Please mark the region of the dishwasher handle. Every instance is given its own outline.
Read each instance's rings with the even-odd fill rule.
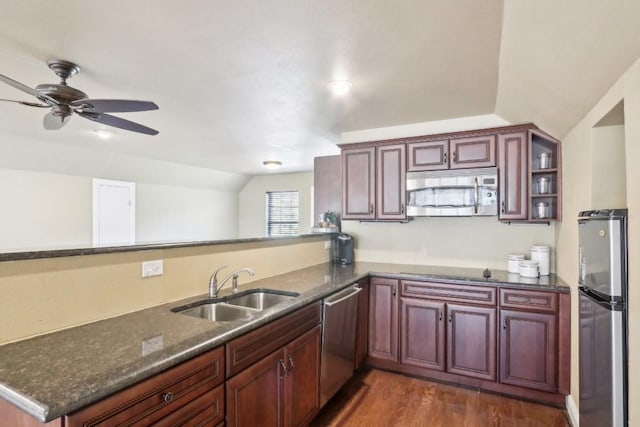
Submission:
[[[325,300],[324,305],[328,307],[330,307],[341,302],[350,298],[356,295],[362,291],[362,288],[358,287],[354,287],[354,291],[343,297],[333,301],[329,301]]]

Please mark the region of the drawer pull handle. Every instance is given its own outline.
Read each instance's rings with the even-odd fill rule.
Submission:
[[[442,161],[443,164],[447,164],[447,153],[445,152],[443,152],[443,156]]]
[[[295,366],[293,358],[291,354],[288,355],[288,360],[290,365],[289,372],[292,372]]]
[[[163,394],[162,397],[165,403],[168,403],[172,401],[174,397],[173,393],[171,392],[167,392]]]

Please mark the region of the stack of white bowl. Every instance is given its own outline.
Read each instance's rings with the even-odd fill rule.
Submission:
[[[530,247],[530,260],[526,259],[525,255],[521,254],[510,254],[508,257],[508,272],[511,273],[518,274],[522,277],[531,278],[536,278],[549,275],[549,256],[550,250],[549,246],[539,245],[534,245]]]

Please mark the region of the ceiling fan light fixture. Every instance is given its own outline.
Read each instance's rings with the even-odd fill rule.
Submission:
[[[328,83],[329,88],[334,95],[339,96],[343,96],[349,93],[353,85],[353,83],[349,80],[334,80]]]
[[[263,164],[266,168],[274,170],[280,168],[282,164],[282,162],[281,161],[273,160],[265,160],[267,161],[263,161]]]
[[[95,135],[99,138],[103,140],[107,140],[113,137],[114,135],[115,134],[111,131],[106,129],[97,129],[93,131]]]

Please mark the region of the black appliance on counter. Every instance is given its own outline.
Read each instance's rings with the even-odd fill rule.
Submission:
[[[623,427],[628,425],[627,391],[628,325],[627,300],[628,292],[627,213],[627,209],[609,209],[580,212],[578,220],[579,230],[579,323],[580,427]]]
[[[332,263],[347,265],[345,264],[352,264],[354,260],[354,241],[351,235],[344,233],[337,233],[332,236]]]

